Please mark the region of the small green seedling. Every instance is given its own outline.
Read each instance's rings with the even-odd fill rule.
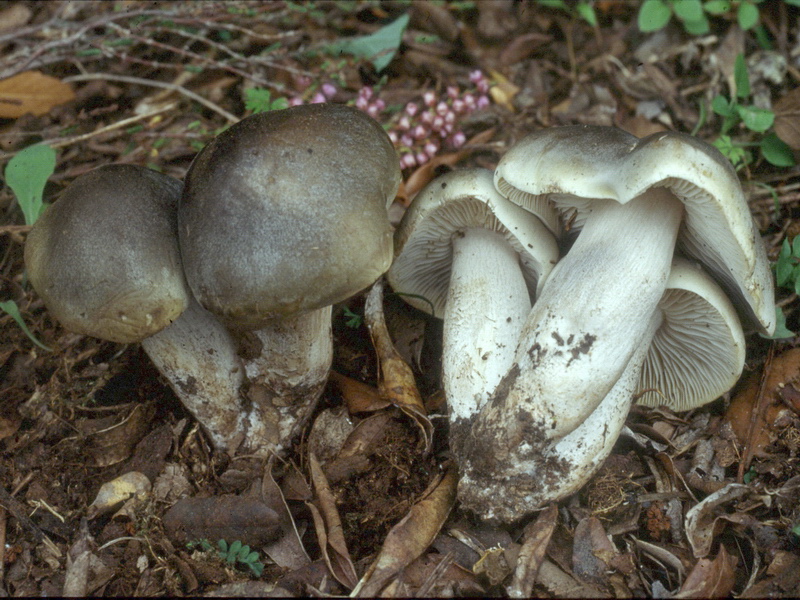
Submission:
[[[800,294],[800,235],[794,237],[791,244],[788,239],[784,239],[775,265],[776,283],[797,293]]]
[[[766,40],[766,34],[759,23],[760,19],[758,5],[764,0],[645,0],[640,7],[638,15],[638,24],[640,31],[645,32],[657,31],[666,26],[674,15],[682,25],[685,31],[691,35],[704,35],[710,32],[710,25],[707,15],[714,17],[729,14],[735,11],[737,22],[742,30],[756,29],[756,36],[760,44]]]
[[[241,541],[237,540],[230,544],[226,540],[222,539],[217,542],[218,549],[215,554],[232,566],[246,566],[256,577],[260,577],[264,569],[264,564],[259,561],[259,554],[251,550],[248,545],[243,545]],[[187,543],[188,549],[193,549],[197,547],[203,551],[211,551],[214,549],[210,542],[206,539],[202,539]]]
[[[598,22],[596,13],[594,9],[593,0],[579,0],[575,2],[563,0],[537,0],[538,4],[545,7],[559,9],[571,14],[573,11],[585,21],[593,27],[597,26]]]
[[[735,58],[734,73],[735,93],[729,98],[722,95],[715,96],[711,103],[712,111],[723,118],[719,137],[714,141],[714,145],[737,167],[750,164],[754,159],[748,147],[757,146],[766,160],[775,166],[786,167],[795,165],[792,150],[772,132],[766,133],[774,125],[775,116],[772,111],[744,103],[751,94],[750,83],[744,56],[740,54]],[[759,142],[745,143],[736,141],[729,134],[733,128],[741,123],[751,132],[764,135]]]
[[[345,323],[347,327],[352,329],[356,329],[360,327],[363,321],[363,317],[360,315],[351,311],[346,307],[344,307],[344,317],[348,319]]]
[[[48,179],[55,170],[56,155],[53,149],[46,145],[38,144],[27,147],[15,155],[7,164],[4,173],[6,184],[11,188],[22,211],[27,225],[33,225],[47,207],[43,201],[44,188]],[[11,316],[31,341],[41,348],[47,351],[53,350],[39,341],[35,337],[25,324],[17,304],[12,300],[0,302],[0,309]]]
[[[288,108],[288,101],[284,98],[278,98],[272,99],[270,91],[266,89],[257,87],[245,90],[245,108],[253,113],[259,113]]]

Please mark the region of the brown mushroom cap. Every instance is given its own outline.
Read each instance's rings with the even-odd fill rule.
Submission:
[[[401,179],[399,161],[391,141],[378,123],[354,108],[330,104],[312,104],[252,115],[223,132],[197,156],[187,175],[179,210],[180,245],[188,284],[202,305],[235,327],[256,329],[271,319],[316,309],[342,300],[370,284],[389,268],[392,257],[392,231],[386,214]]]
[[[136,342],[156,333],[174,321],[187,307],[189,296],[183,273],[176,233],[176,211],[181,185],[179,181],[146,168],[130,165],[111,165],[98,168],[76,179],[62,195],[38,220],[27,237],[24,258],[29,279],[51,313],[70,331],[122,343]]]

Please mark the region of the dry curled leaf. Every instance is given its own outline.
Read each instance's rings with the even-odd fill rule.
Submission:
[[[800,148],[800,88],[795,88],[776,101],[773,108],[775,114],[774,129],[779,138],[792,148],[796,150]]]
[[[536,520],[528,524],[525,528],[523,540],[512,582],[508,590],[509,596],[513,598],[523,598],[531,596],[534,582],[545,555],[546,550],[556,526],[558,515],[558,508],[556,504],[552,504],[539,514]]]
[[[26,71],[0,81],[0,118],[16,118],[29,113],[38,116],[45,114],[58,105],[66,103],[74,99],[75,95],[71,87],[56,78],[45,75],[38,71]]]
[[[720,546],[720,553],[712,560],[706,559],[700,559],[690,572],[675,598],[718,598],[729,597],[735,583],[735,568],[738,561],[736,557],[727,553],[724,546]]]
[[[381,395],[407,415],[419,426],[424,442],[425,451],[429,451],[432,445],[433,426],[427,416],[427,412],[416,385],[413,373],[410,367],[402,358],[393,345],[385,323],[382,301],[383,297],[383,281],[378,280],[367,295],[364,311],[365,320],[376,351],[382,374],[379,386]]]
[[[316,533],[325,561],[336,580],[348,589],[352,589],[356,584],[358,580],[344,537],[342,526],[334,498],[321,466],[312,452],[309,456],[309,464],[313,486],[316,494],[317,502],[306,504],[312,514]]]
[[[450,466],[443,476],[433,482],[423,494],[422,499],[412,507],[408,514],[388,533],[378,556],[353,592],[353,596],[362,597],[375,596],[388,584],[391,579],[426,550],[439,532],[455,502],[457,483],[457,472],[454,466]]]

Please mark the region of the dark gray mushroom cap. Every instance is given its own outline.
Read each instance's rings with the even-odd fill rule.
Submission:
[[[54,204],[49,207],[36,223],[27,237],[24,255],[26,269],[31,283],[51,313],[70,331],[122,343],[132,343],[153,335],[174,321],[187,307],[189,296],[183,273],[177,239],[176,211],[181,185],[179,181],[146,168],[130,165],[111,165],[98,168],[76,179]]]
[[[391,141],[378,123],[354,108],[330,104],[313,104],[252,115],[223,132],[197,156],[187,175],[179,210],[180,243],[188,283],[201,304],[233,326],[254,329],[271,319],[320,308],[342,300],[369,285],[388,269],[392,258],[392,233],[387,214],[401,179],[399,161]]]

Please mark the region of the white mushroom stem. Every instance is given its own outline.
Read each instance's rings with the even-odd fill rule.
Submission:
[[[648,329],[621,375],[594,411],[573,431],[549,447],[532,452],[529,459],[505,465],[500,478],[495,470],[487,472],[483,465],[473,462],[487,457],[473,456],[462,469],[463,476],[459,485],[459,498],[464,507],[474,511],[489,520],[511,522],[550,502],[564,498],[580,489],[609,455],[622,429],[633,400],[640,373],[652,339],[663,318],[660,310],[656,310],[649,323]],[[530,440],[523,442],[523,455],[532,445]]]
[[[470,417],[478,412],[512,364],[520,332],[531,307],[530,298],[517,253],[501,234],[482,228],[469,228],[457,233],[452,240],[452,263],[450,283],[444,317],[443,350],[443,381],[451,422]]]
[[[648,333],[652,316],[665,289],[683,209],[681,202],[664,188],[654,188],[623,206],[611,200],[596,201],[574,245],[551,273],[523,329],[512,367],[477,420],[473,432],[481,444],[487,443],[498,456],[512,454],[521,458],[520,443],[537,444],[539,452],[579,427],[607,396],[630,362],[634,353]]]
[[[322,308],[284,319],[275,320],[265,327],[252,332],[261,348],[254,348],[253,358],[244,357],[245,370],[250,384],[248,395],[255,408],[249,418],[251,423],[249,435],[269,444],[278,452],[283,449],[311,414],[325,386],[332,361],[333,351],[331,324],[332,306]]]
[[[205,310],[192,298],[187,309],[172,324],[141,342],[143,348],[183,404],[206,431],[215,447],[232,455],[246,435],[245,407],[240,394],[240,389],[245,381],[243,365],[236,352],[236,344],[226,329],[212,314]]]

